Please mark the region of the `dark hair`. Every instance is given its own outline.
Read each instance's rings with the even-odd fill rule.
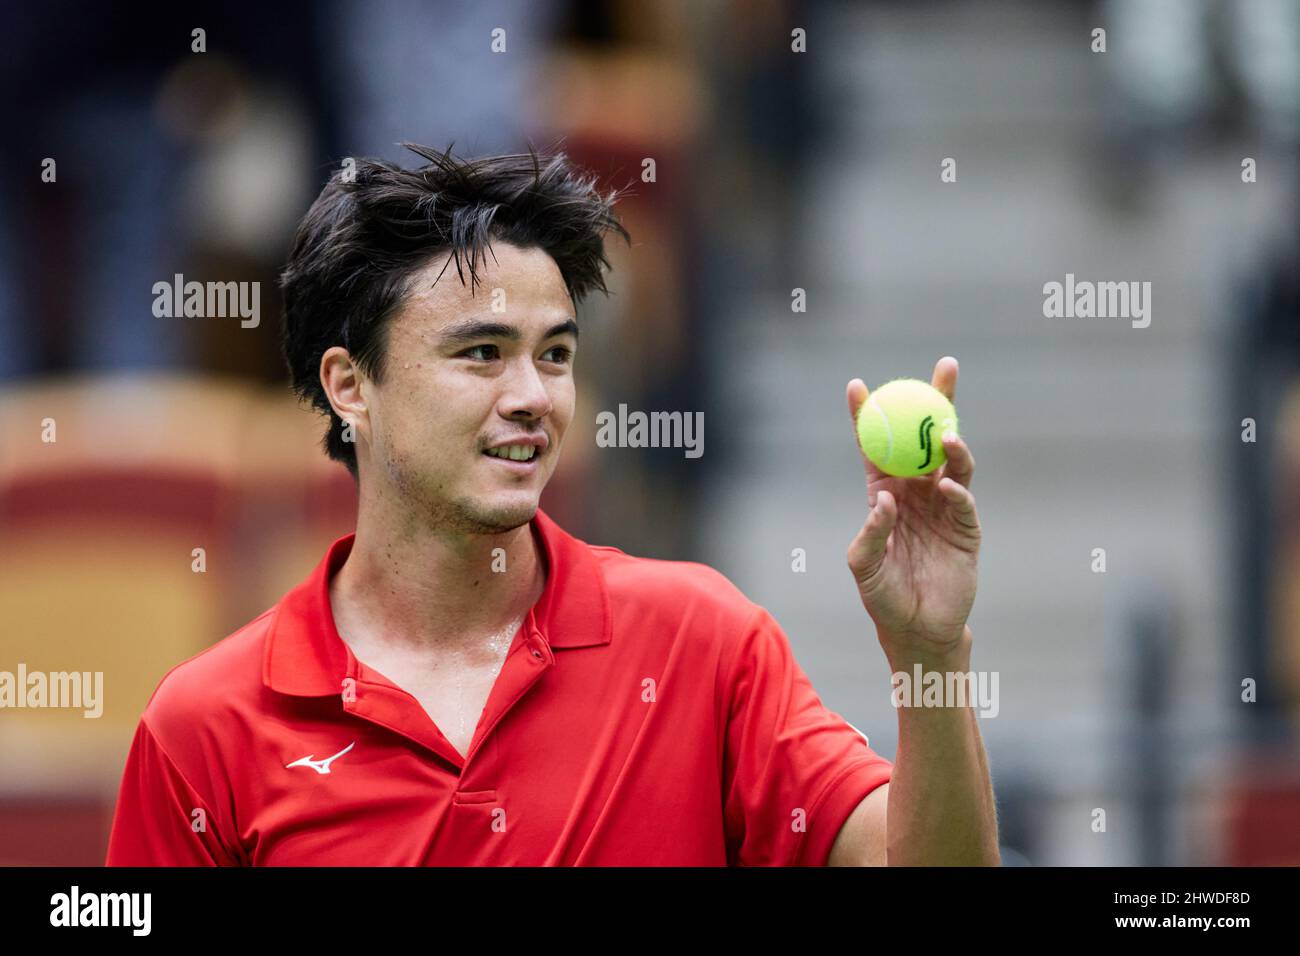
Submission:
[[[599,194],[594,177],[576,168],[563,153],[538,155],[530,146],[528,153],[467,160],[408,142],[405,146],[429,162],[413,171],[376,159],[358,159],[332,176],[300,223],[280,282],[284,300],[283,351],[295,393],[331,418],[323,443],[326,453],[357,475],[355,447],[342,438],[342,422],[331,407],[319,377],[320,356],[332,346],[343,345],[366,376],[382,381],[388,322],[405,296],[410,277],[435,257],[451,251],[462,283],[466,266],[473,290],[479,281],[478,265],[492,239],[543,250],[555,260],[574,305],[594,289],[608,294],[602,271],[611,267],[604,253],[603,232],[614,231],[630,243],[630,237],[612,211],[621,191]]]

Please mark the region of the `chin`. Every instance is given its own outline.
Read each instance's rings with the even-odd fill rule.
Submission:
[[[471,512],[484,533],[505,533],[527,524],[533,519],[539,506],[538,495],[520,493],[513,495],[502,495],[493,499],[478,502]]]

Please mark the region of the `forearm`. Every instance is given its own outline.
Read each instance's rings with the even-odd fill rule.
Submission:
[[[899,706],[899,744],[889,791],[886,828],[889,865],[999,865],[996,812],[990,774],[972,700],[961,706]],[[968,672],[973,635],[966,627],[960,647],[946,658],[929,660],[901,656],[890,659],[891,673],[911,673],[915,664],[920,663],[924,672]]]

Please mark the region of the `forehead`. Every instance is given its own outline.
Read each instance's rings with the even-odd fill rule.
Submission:
[[[573,306],[558,266],[548,253],[538,248],[522,248],[498,241],[485,250],[478,263],[479,283],[471,290],[467,257],[462,256],[463,282],[450,253],[439,254],[413,274],[397,316],[411,319],[426,331],[433,331],[468,315],[491,315],[495,321],[524,325],[533,322],[546,322],[572,315]]]

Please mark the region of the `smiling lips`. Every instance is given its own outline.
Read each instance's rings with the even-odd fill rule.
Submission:
[[[535,436],[528,436],[499,444],[486,450],[484,454],[502,461],[515,463],[519,466],[527,466],[535,462],[547,448],[549,441],[543,433]]]
[[[487,450],[484,454],[513,461],[531,461],[540,454],[540,449],[531,445],[507,445]]]

